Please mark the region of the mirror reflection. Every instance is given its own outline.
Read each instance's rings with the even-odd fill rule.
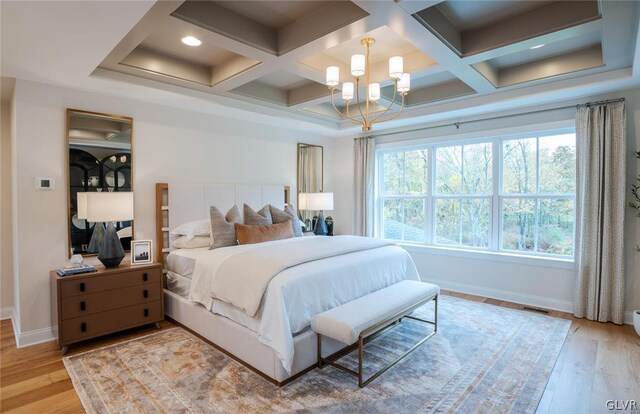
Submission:
[[[69,243],[72,254],[97,255],[105,230],[104,224],[88,222],[78,210],[78,193],[87,192],[133,192],[132,175],[132,140],[133,118],[77,110],[67,109],[67,129],[69,170]],[[118,236],[125,250],[129,251],[133,232],[133,220],[115,223]]]
[[[323,146],[300,143],[298,145],[298,165],[297,188],[298,194],[303,193],[317,193],[323,191]],[[313,217],[318,215],[319,211],[299,210],[299,214],[301,219],[307,226],[308,231],[312,229],[312,225]],[[300,201],[298,197],[298,206],[300,206]]]

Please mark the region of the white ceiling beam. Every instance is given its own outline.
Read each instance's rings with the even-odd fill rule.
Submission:
[[[601,30],[603,26],[603,21],[599,19],[543,35],[524,40],[483,52],[461,58],[465,64],[474,64],[526,50],[541,44],[547,44],[580,36],[586,34]]]
[[[458,78],[478,92],[491,92],[496,90],[495,86],[471,66],[464,63],[459,56],[437,37],[422,25],[392,0],[371,2],[364,0],[353,0],[356,4],[374,16],[385,16],[390,28],[410,42],[416,47],[425,53]]]

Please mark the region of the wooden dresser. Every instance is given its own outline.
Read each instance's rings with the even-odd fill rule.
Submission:
[[[119,267],[107,269],[100,265],[97,272],[61,277],[54,271],[50,271],[52,303],[52,329],[64,356],[70,344],[107,334],[142,325],[160,322],[164,317],[162,273],[161,264],[133,265],[123,262]]]

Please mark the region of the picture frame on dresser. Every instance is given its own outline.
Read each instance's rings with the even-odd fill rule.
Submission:
[[[131,261],[132,265],[147,264],[152,263],[153,257],[152,240],[135,240],[131,242]]]

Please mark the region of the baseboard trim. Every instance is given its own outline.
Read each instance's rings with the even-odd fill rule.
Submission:
[[[475,295],[530,306],[551,310],[573,313],[573,302],[569,301],[539,296],[523,294],[502,290],[460,283],[439,279],[427,279],[424,281],[436,284],[444,289],[460,293]],[[629,325],[633,325],[633,311],[626,311],[624,315],[624,324]]]
[[[483,296],[489,298],[507,301],[524,305],[536,307],[540,308],[565,312],[573,313],[573,302],[569,301],[539,296],[516,293],[509,291],[459,283],[440,279],[429,279],[428,282],[439,285],[441,288],[461,293]]]
[[[625,312],[624,323],[628,325],[633,325],[633,311],[627,311]]]
[[[12,319],[14,314],[14,309],[13,305],[8,307],[4,307],[0,308],[0,320],[3,320]]]
[[[21,348],[29,346],[56,340],[52,332],[51,327],[44,328],[22,333],[16,335],[16,342],[17,348]]]

